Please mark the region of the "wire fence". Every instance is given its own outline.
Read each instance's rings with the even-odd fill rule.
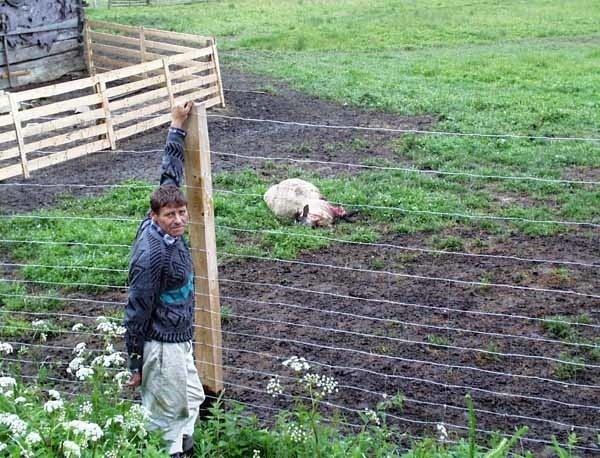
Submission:
[[[281,364],[292,355],[305,357],[314,370],[337,379],[340,391],[321,404],[325,413],[339,413],[349,428],[358,427],[360,413],[401,392],[404,398],[404,408],[388,412],[388,420],[414,437],[430,436],[441,423],[459,438],[469,429],[465,395],[473,396],[480,434],[513,433],[515,425],[530,425],[523,446],[538,450],[552,443],[553,435],[564,445],[572,431],[580,438],[574,449],[584,457],[599,453],[597,434],[600,429],[600,291],[598,287],[598,216],[583,220],[520,218],[491,211],[486,214],[338,202],[345,206],[366,210],[430,215],[442,218],[558,225],[575,234],[587,234],[590,246],[570,245],[568,238],[552,238],[565,244],[565,250],[554,250],[532,237],[528,249],[508,239],[503,249],[435,249],[416,236],[367,242],[346,239],[334,231],[304,233],[275,229],[216,224],[218,234],[231,233],[239,240],[287,237],[326,241],[329,246],[288,259],[249,252],[220,251],[219,281],[223,340],[225,398],[238,401],[267,422],[296,398],[295,379]],[[64,376],[73,340],[95,342],[94,330],[73,331],[73,323],[90,323],[101,313],[119,319],[128,292],[124,282],[70,280],[73,272],[112,273],[124,279],[130,244],[55,238],[29,239],[3,234],[0,245],[8,254],[22,246],[50,246],[95,253],[113,249],[123,261],[119,267],[82,263],[77,251],[59,261],[27,262],[7,255],[0,263],[0,323],[5,340],[30,352],[17,353],[9,362],[25,366],[26,377],[33,377],[42,360],[54,368],[50,380],[67,391],[77,390],[77,384]],[[251,156],[235,152],[211,152],[214,156],[243,161],[276,161],[297,166],[314,164],[371,171],[426,175],[441,180],[462,177],[470,180],[531,181],[569,187],[595,188],[600,182],[546,177],[488,174],[456,170],[422,170],[396,165],[380,166],[290,157]],[[4,216],[32,224],[86,222],[92,231],[97,223],[135,227],[140,219],[126,214],[97,216],[36,212]],[[35,183],[1,182],[0,187],[36,187],[41,192],[51,188],[138,189],[145,186],[129,184]],[[230,117],[246,123],[265,122],[306,129],[366,129],[359,126],[342,126]],[[215,189],[216,195],[248,199],[262,205],[262,195],[241,189]],[[265,387],[276,376],[290,388],[274,399]],[[42,342],[30,322],[36,319],[48,320],[47,340]],[[534,137],[544,141],[599,141],[595,138]],[[155,154],[160,150],[121,150],[120,154]],[[22,301],[32,307],[6,307],[12,301]],[[56,277],[37,277],[40,271],[56,272]],[[503,134],[502,138],[518,140],[531,137]],[[35,308],[38,303],[52,304],[51,310]],[[416,134],[440,135],[449,133],[409,131]]]

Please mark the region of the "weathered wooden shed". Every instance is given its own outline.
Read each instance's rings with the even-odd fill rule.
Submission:
[[[0,89],[12,88],[34,83],[52,81],[70,72],[85,69],[82,34],[83,30],[83,0],[5,0],[0,2]]]

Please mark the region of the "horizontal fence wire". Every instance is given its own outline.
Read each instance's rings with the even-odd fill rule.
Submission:
[[[600,348],[597,341],[573,341],[546,337],[536,332],[503,332],[469,328],[469,318],[504,319],[541,326],[561,320],[518,313],[463,308],[460,304],[430,304],[355,295],[298,286],[287,281],[283,284],[222,276],[219,280],[221,303],[230,310],[220,317],[245,326],[226,325],[222,331],[225,343],[217,348],[225,353],[223,385],[227,387],[222,400],[234,402],[236,394],[249,393],[256,401],[239,403],[271,422],[281,404],[269,404],[266,383],[273,376],[291,384],[295,379],[273,370],[284,358],[276,349],[278,343],[285,343],[287,348],[299,348],[348,356],[332,362],[313,357],[308,360],[312,367],[325,371],[346,373],[385,380],[383,387],[393,390],[400,384],[418,383],[446,393],[446,401],[420,393],[409,393],[403,401],[415,410],[433,409],[439,418],[434,420],[409,413],[385,415],[396,423],[431,431],[438,423],[466,434],[469,428],[462,421],[470,411],[450,397],[449,392],[477,393],[500,401],[475,406],[474,414],[491,422],[538,425],[563,432],[572,431],[592,437],[598,428],[573,413],[581,411],[590,416],[598,416],[597,393],[600,385],[550,377],[548,372],[533,373],[527,369],[530,364],[556,365],[589,370],[600,369],[600,365],[588,361],[568,360],[553,356],[543,347],[528,349],[528,343],[594,351]],[[347,273],[409,280],[413,284],[431,282],[468,288],[477,287],[494,288],[501,294],[518,294],[529,302],[550,295],[567,304],[568,299],[586,301],[600,299],[600,292],[470,280],[449,275],[437,276],[311,261],[223,251],[217,253],[228,260],[330,271],[335,275]],[[36,279],[31,273],[24,278],[5,276],[0,282],[26,287],[26,293],[0,292],[0,298],[58,301],[62,304],[75,304],[79,311],[90,305],[109,311],[124,309],[127,285],[82,281],[55,281]],[[247,235],[304,237],[359,248],[406,251],[430,255],[482,259],[490,262],[546,264],[590,270],[600,266],[591,254],[588,259],[546,259],[542,256],[529,257],[515,254],[475,253],[389,243],[357,242],[327,235],[298,233],[269,229],[254,229],[216,224],[217,229]],[[353,169],[418,174],[439,178],[453,177],[482,180],[526,181],[571,186],[598,186],[599,181],[476,173],[470,171],[426,170],[390,165],[374,165],[285,157],[252,156],[234,153],[211,151],[214,156],[261,161],[284,161],[301,165],[315,164]],[[44,352],[63,351],[62,355],[73,348],[60,343],[80,336],[82,341],[94,340],[103,335],[94,331],[94,316],[83,312],[0,310],[0,317],[58,320],[43,331],[57,342],[10,342],[31,349],[38,348]],[[265,123],[310,129],[352,130],[388,133],[524,140],[600,142],[600,138],[451,132],[322,124],[216,115],[208,115],[212,118]],[[548,220],[496,215],[438,211],[386,206],[333,202],[354,209],[420,214],[458,219],[477,219],[517,223],[548,224],[586,228],[600,228],[600,222]],[[387,318],[372,311],[349,311],[337,307],[338,301],[381,306],[388,310],[412,307],[447,317],[434,324],[416,319]],[[128,269],[90,265],[13,262],[0,262],[0,270],[31,269],[74,270],[125,275]],[[352,327],[359,322],[396,325],[408,330],[429,330],[465,340],[443,342],[429,341],[421,335],[392,336],[379,334],[377,329]],[[8,214],[5,218],[93,221],[137,224],[141,220],[126,215],[102,216]],[[78,188],[105,189],[151,189],[153,185],[56,183],[0,183],[0,187]],[[83,241],[23,240],[5,237],[0,243],[12,246],[17,244],[54,245],[95,249],[114,248],[130,251],[130,244],[88,243]],[[411,357],[383,353],[354,344],[353,339],[367,341],[373,346],[379,342],[438,351],[431,361],[421,353]],[[354,399],[382,399],[386,391],[352,383],[341,378],[338,387]],[[540,415],[532,409],[513,411],[499,400],[515,401],[555,406],[574,414],[561,416]],[[56,288],[110,290],[110,300],[101,300],[87,292],[65,293],[32,293],[41,286]],[[357,419],[362,411],[337,399],[320,403],[324,407]],[[512,366],[487,368],[472,364],[478,356],[510,359]],[[468,336],[480,336],[508,343],[504,349],[491,349],[469,341]],[[254,367],[236,363],[238,353],[272,362],[271,366]],[[367,364],[373,360],[404,364],[402,371],[390,373]],[[520,439],[524,443],[552,446],[540,428],[533,436]],[[471,383],[454,383],[446,377],[449,370],[473,375]],[[0,329],[19,332],[21,336],[41,331],[25,325],[2,325]],[[295,293],[326,300],[327,308],[292,299]],[[596,332],[600,325],[590,322],[568,321],[568,325],[582,331]],[[232,195],[260,199],[264,196],[238,190],[214,189],[215,194]],[[433,372],[417,375],[404,368],[411,366],[443,369],[442,376]],[[327,323],[327,317],[349,319],[353,324],[350,328]],[[80,381],[51,376],[50,382],[77,387]],[[287,311],[324,318],[316,322],[305,322]],[[2,358],[15,364],[35,366],[35,359]],[[84,330],[74,330],[64,325],[76,321],[90,323]],[[306,397],[284,393],[281,398],[291,404],[296,399],[310,401]],[[117,150],[110,153],[152,154],[163,151]],[[494,377],[494,384],[480,384],[474,375]],[[599,449],[576,444],[572,450],[594,453]],[[247,287],[257,295],[227,290],[234,287]],[[529,381],[529,386],[510,389],[514,381]],[[58,358],[50,360],[56,366],[67,366],[69,361]],[[367,368],[352,362],[352,357],[365,358]],[[342,422],[347,426],[360,429],[363,425],[349,421]],[[477,433],[492,434],[492,428],[477,428]],[[87,349],[92,353],[104,351],[96,345]],[[196,293],[197,298],[204,301],[209,295]],[[245,307],[259,307],[263,315]],[[196,324],[196,329],[211,330],[206,326]],[[272,334],[258,329],[273,329]],[[238,342],[249,342],[249,348]],[[422,439],[428,436],[408,435]],[[267,288],[273,293],[261,293]]]

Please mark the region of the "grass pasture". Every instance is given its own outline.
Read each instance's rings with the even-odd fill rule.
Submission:
[[[208,422],[198,456],[301,456],[509,456],[594,456],[599,453],[600,293],[597,270],[600,253],[600,3],[589,0],[551,1],[377,0],[233,0],[182,5],[86,10],[90,18],[217,37],[229,107],[220,114],[308,123],[316,126],[270,126],[209,117],[214,150],[268,157],[260,161],[233,163],[216,156],[213,176],[226,364],[226,398],[240,400],[267,423],[218,411],[221,421]],[[0,341],[66,348],[73,343],[74,318],[91,313],[77,304],[89,299],[95,312],[119,319],[125,290],[129,248],[154,183],[132,172],[151,160],[126,156],[131,176],[88,198],[68,191],[49,207],[13,212],[0,205],[1,242]],[[361,211],[355,221],[316,231],[274,219],[262,201],[262,195],[273,181],[290,175],[311,180],[330,200]],[[322,406],[298,387],[280,397],[271,397],[275,373],[282,384],[293,385],[293,377],[282,370],[280,362],[294,353],[339,382],[339,391],[328,399],[341,410]],[[164,142],[162,130],[131,142],[126,149],[147,149],[148,141]],[[353,125],[351,119],[361,119],[361,126],[393,131],[327,130],[323,125]],[[323,424],[330,422],[356,434],[343,437]],[[44,369],[62,371],[66,363],[44,363]],[[250,85],[239,86],[239,75],[252,75]],[[281,161],[281,157],[309,160],[304,163]],[[386,424],[377,428],[371,410]],[[352,165],[336,169],[333,162]]]

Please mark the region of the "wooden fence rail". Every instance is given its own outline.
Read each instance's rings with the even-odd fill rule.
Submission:
[[[93,21],[85,23],[85,41],[87,65],[89,77],[18,92],[0,94],[0,128],[0,181],[23,174],[26,179],[35,170],[105,149],[116,149],[120,140],[169,122],[171,106],[189,100],[202,101],[207,108],[217,105],[225,106],[216,46],[214,38]]]

